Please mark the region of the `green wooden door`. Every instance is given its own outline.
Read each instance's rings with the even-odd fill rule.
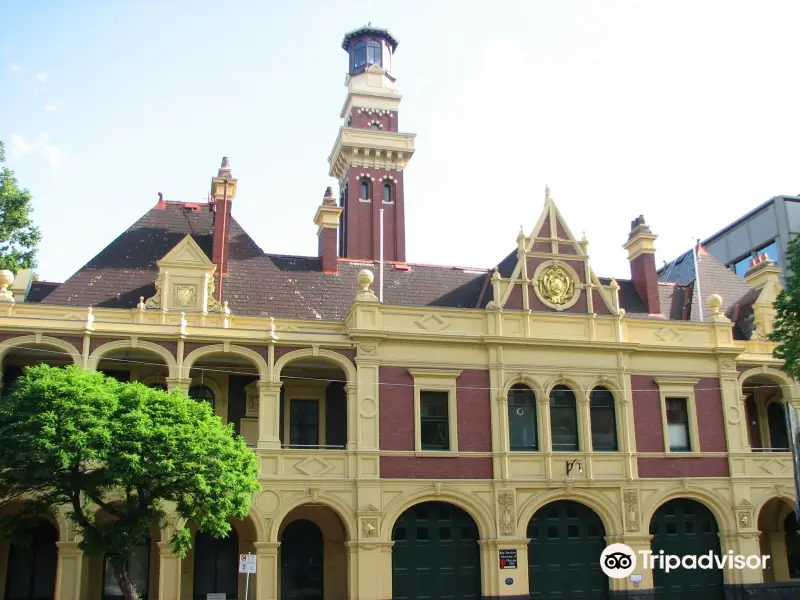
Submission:
[[[553,502],[541,508],[530,520],[526,535],[530,539],[528,550],[529,586],[530,598],[535,600],[600,599],[609,598],[609,580],[601,570],[599,559],[606,545],[604,539],[605,531],[599,516],[586,506],[577,502],[564,500]]]
[[[665,555],[704,555],[710,551],[717,555],[721,555],[717,521],[710,510],[701,504],[693,500],[681,498],[669,501],[658,509],[651,520],[650,532],[652,536],[651,547],[653,555],[659,555],[662,549]],[[657,600],[721,600],[723,596],[723,572],[719,569],[687,569],[681,568],[673,569],[668,573],[658,567],[658,561],[653,574]]]
[[[394,541],[392,561],[393,567],[393,600],[479,600],[481,596],[480,557],[478,529],[473,519],[464,511],[453,505],[437,502],[429,502],[410,507],[396,522],[392,536]]]

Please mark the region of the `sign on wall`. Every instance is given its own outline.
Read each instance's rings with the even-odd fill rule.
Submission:
[[[241,554],[239,564],[239,574],[256,574],[256,563],[257,555],[253,554]]]
[[[500,569],[517,569],[517,549],[499,549],[499,563]]]

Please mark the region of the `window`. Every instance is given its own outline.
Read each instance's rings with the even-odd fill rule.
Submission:
[[[380,124],[376,122],[372,122],[369,126],[369,129],[372,130],[379,130],[381,129]]]
[[[556,385],[550,393],[550,412],[552,443],[552,451],[575,451],[579,449],[576,402],[575,395],[566,385]]]
[[[392,187],[390,183],[385,183],[383,187],[383,201],[386,203],[392,203]]]
[[[767,408],[767,418],[770,441],[770,448],[774,450],[780,450],[787,451],[790,449],[789,438],[786,423],[786,415],[784,405],[779,402],[771,402]]]
[[[215,399],[213,391],[206,386],[198,385],[190,388],[188,396],[197,401],[204,401],[209,403],[213,410],[215,406]]]
[[[593,451],[614,451],[618,450],[614,398],[610,391],[602,387],[597,387],[590,392],[590,414],[592,445]]]
[[[409,369],[409,373],[414,379],[415,451],[458,452],[457,415],[457,379],[462,371],[436,369]]]
[[[691,450],[688,412],[686,398],[666,398],[666,407],[669,447],[670,451],[677,452],[687,452]]]
[[[358,68],[363,67],[366,63],[366,47],[364,41],[359,41],[354,44],[352,52],[353,60],[353,67],[357,69]]]
[[[421,446],[423,450],[449,450],[448,392],[428,392],[421,392],[420,405],[421,412],[420,429]]]
[[[509,390],[508,399],[509,442],[511,451],[534,451],[539,449],[538,444],[536,401],[534,392],[526,386],[521,384],[516,384]]]
[[[369,183],[367,179],[362,179],[360,187],[360,197],[363,201],[369,199]]]
[[[292,399],[290,403],[290,446],[307,447],[315,447],[320,445],[319,434],[319,400]]]
[[[135,586],[142,598],[147,598],[148,594],[150,550],[150,544],[148,540],[148,543],[134,548],[132,555],[128,558],[127,563],[128,574],[131,581]],[[104,561],[103,588],[102,600],[107,600],[123,598],[123,594],[120,588],[111,563],[107,557]]]
[[[367,63],[371,65],[372,64],[376,64],[381,65],[381,42],[374,40],[370,40],[367,45]]]

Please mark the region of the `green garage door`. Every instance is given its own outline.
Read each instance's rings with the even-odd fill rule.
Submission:
[[[693,500],[680,498],[666,502],[654,513],[650,526],[652,554],[657,555],[663,550],[664,554],[681,556],[688,555],[703,555],[711,551],[716,555],[721,555],[717,521],[708,508]],[[657,563],[653,575],[657,600],[721,600],[723,596],[723,572],[719,569],[673,569],[668,573],[658,567]]]
[[[529,522],[527,536],[530,540],[528,548],[530,599],[535,600],[601,600],[609,597],[609,580],[600,568],[599,560],[605,546],[603,525],[598,515],[584,505],[577,502],[564,500],[550,503],[536,512]]]
[[[393,600],[479,600],[481,596],[480,557],[478,529],[473,519],[461,509],[453,505],[439,502],[428,502],[411,507],[397,521],[394,527],[392,537],[394,541],[392,561],[393,569]]]

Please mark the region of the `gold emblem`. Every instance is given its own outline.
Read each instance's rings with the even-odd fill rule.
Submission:
[[[554,264],[543,270],[538,278],[537,283],[539,294],[548,302],[556,306],[561,306],[567,304],[573,299],[575,292],[574,281],[562,266]]]
[[[192,285],[175,285],[175,304],[179,307],[187,307],[192,305],[195,299],[196,293],[196,286]]]

